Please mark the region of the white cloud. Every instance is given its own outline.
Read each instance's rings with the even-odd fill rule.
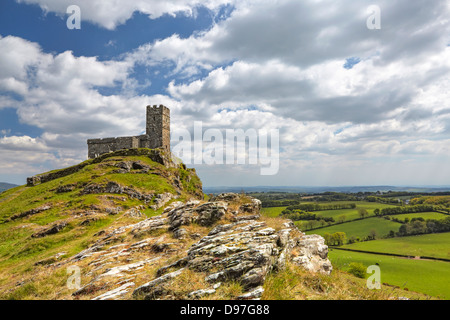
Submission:
[[[94,136],[114,136],[135,134],[144,129],[144,106],[150,103],[164,103],[172,109],[172,127],[191,128],[194,120],[202,120],[208,128],[279,128],[281,134],[282,160],[280,174],[272,179],[252,177],[254,183],[296,180],[295,184],[311,184],[368,181],[379,183],[401,179],[410,170],[417,170],[425,158],[431,166],[449,161],[450,105],[449,83],[450,75],[449,18],[450,8],[447,1],[378,1],[382,11],[382,29],[377,31],[366,29],[367,3],[329,0],[238,1],[231,16],[203,31],[184,39],[177,35],[142,45],[118,60],[100,61],[94,57],[76,57],[70,52],[55,54],[44,53],[37,44],[15,37],[0,38],[0,45],[17,55],[0,50],[0,67],[7,67],[0,77],[0,88],[24,96],[24,101],[17,108],[21,121],[44,129],[40,141],[69,161],[76,161],[78,156],[73,151],[85,152],[85,140]],[[181,12],[193,15],[197,0],[170,2],[119,1],[113,6],[97,1],[80,1],[82,17],[111,29],[129,19],[134,11],[150,14],[151,18]],[[172,67],[169,75],[178,77],[167,88],[168,95],[148,96],[134,96],[135,90],[141,85],[130,76],[133,66]],[[47,10],[63,14],[69,1],[22,0],[28,3],[37,3]],[[351,69],[343,69],[346,58],[357,57],[362,60]],[[99,87],[115,88],[115,95],[103,95]],[[210,8],[216,8],[227,1],[216,0],[205,3]],[[226,169],[222,174],[205,169],[211,177],[230,174]],[[12,103],[8,98],[1,97],[0,108]]]
[[[0,149],[5,150],[20,150],[39,151],[43,151],[48,149],[43,142],[38,139],[32,138],[28,136],[5,136],[0,138]]]
[[[173,16],[180,14],[191,16],[195,15],[196,7],[203,6],[209,9],[214,10],[222,5],[230,3],[232,0],[174,0],[170,1],[158,0],[130,0],[126,1],[116,0],[111,0],[107,1],[101,0],[79,0],[75,1],[71,0],[16,0],[18,3],[37,4],[46,12],[54,12],[60,15],[64,16],[68,7],[75,4],[80,7],[81,15],[82,20],[87,20],[108,29],[114,29],[119,25],[124,24],[127,20],[131,18],[134,12],[139,12],[148,16],[152,19],[158,18],[166,14]]]

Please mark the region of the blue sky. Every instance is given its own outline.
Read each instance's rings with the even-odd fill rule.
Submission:
[[[202,121],[204,129],[275,129],[280,131],[280,161],[277,175],[265,176],[260,175],[260,165],[194,165],[206,186],[234,185],[437,185],[450,184],[450,135],[449,77],[450,73],[449,1],[361,1],[356,4],[347,0],[332,1],[294,0],[271,1],[255,0],[243,1],[225,0],[127,1],[113,5],[101,0],[5,0],[0,3],[0,181],[22,184],[27,176],[77,163],[87,158],[87,138],[141,134],[144,130],[145,105],[164,104],[171,108],[172,133],[179,129],[192,130],[195,121]],[[66,7],[76,4],[81,9],[81,30],[68,30]],[[369,30],[366,22],[372,13],[367,10],[373,3],[381,8],[381,29]],[[172,146],[178,142],[173,135]]]

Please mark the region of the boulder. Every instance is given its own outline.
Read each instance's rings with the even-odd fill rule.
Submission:
[[[225,214],[227,210],[227,204],[224,202],[208,202],[203,204],[194,209],[198,216],[196,220],[199,225],[204,226],[210,226],[222,218]]]

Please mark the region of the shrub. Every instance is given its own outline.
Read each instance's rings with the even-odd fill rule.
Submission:
[[[353,275],[359,278],[363,278],[363,280],[366,276],[366,270],[367,270],[366,266],[360,263],[357,263],[353,262],[349,264],[349,268],[348,272]]]

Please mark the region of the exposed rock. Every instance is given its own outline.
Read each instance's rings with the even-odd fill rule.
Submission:
[[[128,282],[118,288],[109,291],[97,297],[92,299],[93,300],[114,300],[119,297],[125,295],[129,290],[129,288],[134,286],[136,285],[132,282]]]
[[[204,296],[212,294],[216,292],[216,290],[214,289],[199,289],[201,290],[194,291],[188,294],[188,297],[192,299],[198,299]]]
[[[200,205],[196,207],[193,207],[199,202],[195,201],[191,201],[182,206],[178,206],[168,212],[169,222],[170,220],[170,226],[169,230],[175,231],[184,225],[188,225],[195,222],[203,226],[209,226],[213,224],[224,216],[227,210],[227,204],[224,202],[208,202]]]
[[[154,194],[144,194],[132,188],[126,186],[122,186],[116,182],[110,181],[106,185],[98,184],[93,183],[88,185],[82,190],[81,194],[98,194],[102,193],[121,194],[125,194],[132,198],[144,201],[145,203],[150,202],[153,198]]]
[[[37,214],[44,211],[48,210],[52,208],[51,204],[47,204],[37,208],[33,209],[17,214],[10,217],[9,220],[13,221],[14,220],[25,217]]]
[[[164,209],[163,213],[167,213],[173,210],[183,206],[186,204],[180,201],[176,201],[174,202],[173,202]]]
[[[227,210],[227,203],[223,202],[208,202],[201,205],[196,208],[195,207],[195,211],[198,215],[197,219],[197,223],[202,226],[210,226],[222,218],[225,214]]]
[[[118,214],[123,210],[122,207],[119,207],[111,208],[108,207],[104,209],[105,212],[111,215],[116,215]]]
[[[237,280],[241,282],[245,288],[250,288],[262,285],[266,275],[271,269],[276,260],[274,255],[278,237],[273,229],[268,227],[263,223],[252,221],[247,221],[224,225],[220,225],[213,229],[208,236],[203,238],[189,249],[185,263],[190,269],[205,272],[209,272],[216,269],[221,270],[207,276],[206,280],[214,283],[227,280]]]
[[[121,168],[115,172],[122,173],[137,173],[144,174],[149,172],[152,168],[148,165],[145,164],[140,161],[122,161],[114,165],[119,168]]]
[[[253,198],[251,198],[251,203],[247,203],[243,204],[239,207],[239,211],[246,213],[248,213],[259,214],[262,204],[260,200]]]
[[[188,225],[196,221],[198,216],[194,214],[193,208],[193,204],[186,203],[188,204],[181,206],[176,207],[167,213],[167,214],[170,224],[169,230],[173,231],[174,230],[178,229],[180,226],[184,225]]]
[[[279,231],[269,227],[262,221],[258,221],[260,204],[258,201],[252,201],[249,205],[239,210],[243,214],[235,216],[235,222],[226,224],[220,224],[215,227],[204,237],[190,247],[185,257],[167,266],[160,268],[157,273],[159,277],[171,268],[186,268],[207,274],[205,280],[211,283],[233,280],[240,282],[249,292],[238,298],[243,299],[259,299],[262,293],[262,286],[268,273],[274,268],[281,269],[285,267],[287,261],[292,261],[310,271],[329,274],[332,268],[327,257],[327,249],[321,236],[306,236],[302,233],[290,222],[283,224],[286,228]],[[169,219],[172,226],[186,225],[194,221],[198,223],[203,216],[204,224],[210,225],[224,216],[228,206],[219,202],[208,202],[193,209],[189,207],[179,206],[169,211]],[[220,198],[236,199],[230,193]],[[181,228],[174,229],[174,235],[178,233]],[[245,215],[250,211],[256,214],[250,215]],[[195,291],[190,297],[197,297]],[[206,291],[199,291],[200,296]],[[159,294],[163,294],[159,287]]]
[[[58,233],[59,232],[68,225],[68,223],[64,221],[63,222],[57,223],[48,228],[46,228],[38,232],[31,235],[31,237],[35,238],[39,238],[54,234]]]
[[[125,265],[118,266],[111,268],[109,268],[102,274],[98,277],[101,278],[111,276],[123,276],[123,274],[134,270],[143,268],[146,264],[154,263],[155,262],[161,258],[159,257],[155,257],[157,258],[152,258],[141,261],[138,262]]]
[[[251,291],[237,297],[238,300],[259,300],[261,297],[264,291],[263,287],[261,286],[259,286]]]
[[[156,210],[157,210],[163,206],[172,199],[174,198],[174,195],[170,193],[164,193],[156,195],[155,200],[154,199],[155,204],[150,206],[151,209]]]
[[[70,192],[74,190],[75,190],[76,186],[76,184],[67,184],[69,185],[64,185],[60,186],[56,189],[56,193],[63,193]]]
[[[134,218],[140,218],[145,216],[139,209],[135,208],[132,208],[128,210],[124,213],[124,216],[128,216]]]
[[[86,219],[79,223],[79,226],[85,226],[89,225],[93,222],[97,221],[100,219],[97,217],[90,217]]]
[[[291,260],[294,262],[294,263],[301,266],[307,270],[315,272],[319,272],[325,274],[330,274],[332,270],[332,266],[330,262],[327,257],[328,252],[328,248],[324,242],[324,238],[318,235],[304,235],[300,240],[299,238],[295,247],[299,249],[299,254]]]
[[[184,228],[179,228],[175,230],[174,229],[173,234],[174,238],[178,239],[182,239],[186,237],[188,234],[187,230]]]
[[[236,216],[233,218],[235,222],[236,221],[253,220],[259,219],[260,217],[259,213],[258,215],[248,215],[240,216]]]
[[[136,236],[139,236],[145,233],[148,233],[155,230],[168,228],[168,219],[162,216],[156,216],[139,222],[133,225],[131,225],[131,233]]]
[[[72,258],[74,262],[89,257],[95,258],[88,264],[94,268],[90,272],[96,278],[76,294],[94,293],[100,290],[110,290],[95,299],[114,299],[126,293],[129,287],[120,287],[128,282],[137,280],[128,278],[147,263],[154,263],[154,257],[173,257],[172,252],[180,252],[188,241],[178,241],[177,239],[199,238],[198,242],[191,245],[180,259],[162,266],[156,272],[156,278],[136,288],[131,295],[135,298],[156,299],[172,299],[177,298],[198,299],[210,294],[214,294],[222,282],[233,281],[240,283],[246,292],[235,299],[260,299],[263,293],[263,285],[270,270],[282,270],[289,261],[310,271],[329,274],[333,268],[327,257],[328,249],[322,237],[316,235],[308,236],[299,231],[291,221],[284,223],[282,230],[276,230],[260,219],[260,203],[246,196],[242,200],[240,195],[225,194],[210,202],[202,203],[196,200],[185,203],[177,201],[166,207],[163,214],[128,225],[105,230],[100,239],[89,248]],[[201,272],[210,286],[188,293],[178,292],[169,285],[170,281],[181,274],[187,268],[194,272]],[[158,238],[152,237],[133,243],[125,242],[106,249],[107,245],[123,239],[130,239],[129,235],[140,236],[161,229],[172,230],[173,235],[164,234]],[[145,250],[151,256],[145,260],[117,265],[117,259],[127,260],[130,255],[139,250]],[[206,227],[214,225],[206,236],[190,234],[185,226],[193,223]],[[232,214],[227,208],[240,208]],[[222,199],[234,199],[231,204]],[[103,278],[108,278],[108,283],[104,284]]]
[[[170,280],[180,275],[184,270],[184,268],[164,275],[157,278],[141,286],[134,290],[133,295],[135,297],[145,294],[150,298],[155,291],[160,285],[165,283]]]
[[[65,252],[61,252],[57,254],[48,258],[39,261],[33,264],[36,266],[41,265],[49,265],[54,263],[61,259],[61,257],[65,255],[67,253]]]
[[[221,194],[220,194],[211,198],[210,199],[211,202],[220,201],[232,202],[239,201],[240,197],[240,195],[235,193],[223,193]]]

